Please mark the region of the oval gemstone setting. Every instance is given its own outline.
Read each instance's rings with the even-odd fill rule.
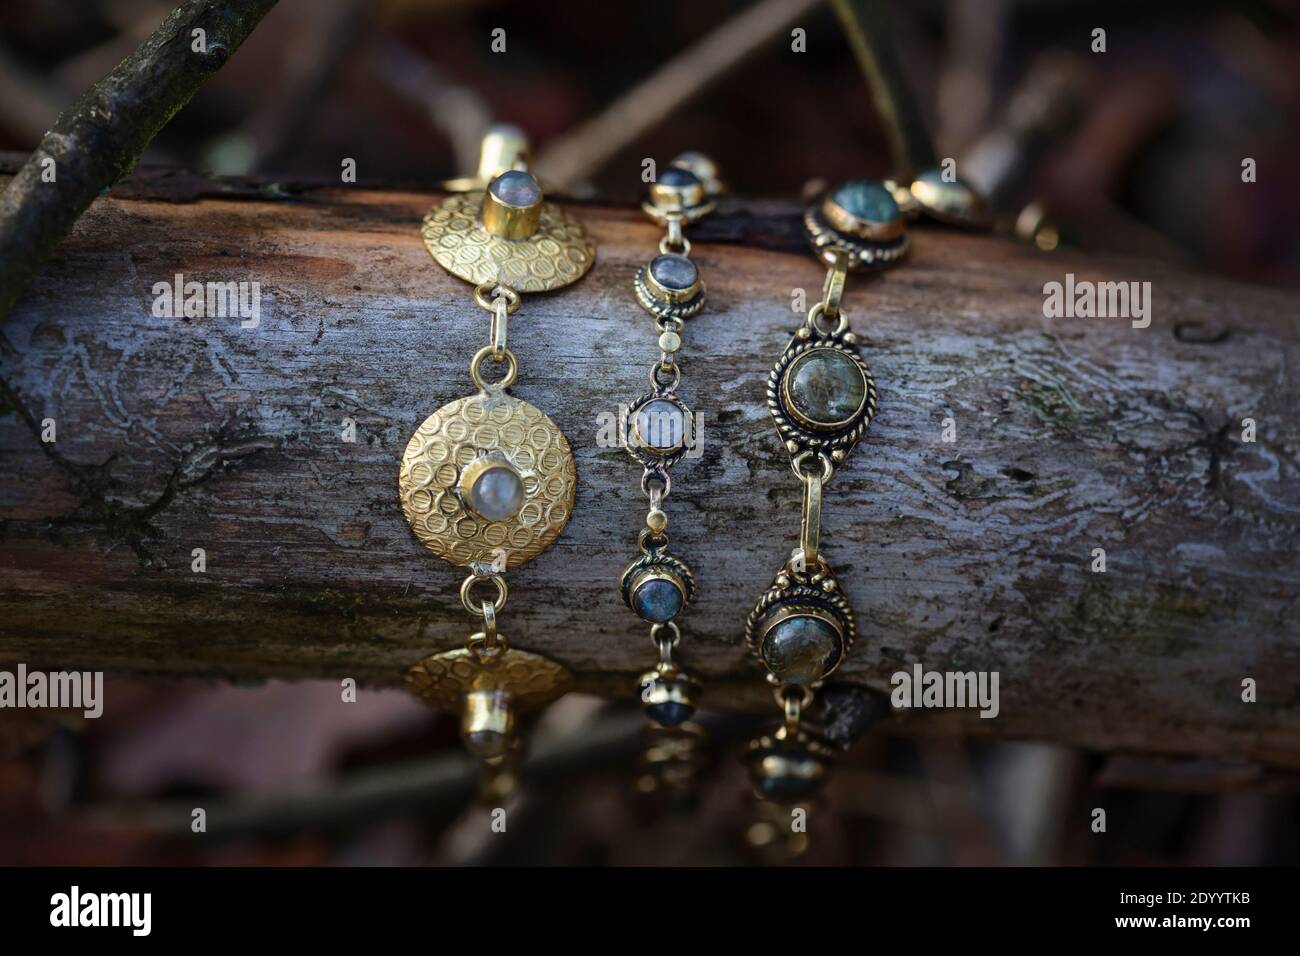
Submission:
[[[657,256],[650,263],[649,274],[653,281],[666,291],[680,294],[689,292],[699,284],[699,269],[689,257],[673,253],[665,253]]]
[[[855,219],[878,224],[889,224],[899,220],[901,214],[898,205],[890,191],[880,182],[868,179],[849,180],[835,189],[828,198],[830,202]]]
[[[760,646],[760,653],[765,666],[779,680],[785,683],[807,685],[817,682],[833,671],[839,662],[843,649],[842,633],[831,621],[809,610],[798,609],[769,626],[763,635]]]
[[[632,608],[639,617],[651,623],[662,624],[672,620],[682,609],[685,597],[682,588],[667,576],[651,575],[634,587],[631,597]]]
[[[502,173],[491,182],[489,188],[495,198],[509,205],[522,208],[530,207],[540,202],[542,198],[540,186],[534,176],[519,170],[509,170]]]
[[[669,455],[685,446],[686,409],[676,402],[662,398],[655,398],[635,410],[633,420],[633,437],[639,447],[659,455]]]
[[[832,348],[816,348],[801,354],[784,373],[784,391],[787,405],[802,423],[818,429],[833,429],[846,427],[860,415],[866,403],[868,388],[866,376],[857,362],[846,352]]]
[[[472,480],[469,491],[468,504],[480,516],[489,521],[505,521],[515,516],[520,510],[524,502],[524,485],[521,477],[513,468],[504,464],[493,464],[479,472]]]

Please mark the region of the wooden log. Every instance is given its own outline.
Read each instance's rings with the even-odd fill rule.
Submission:
[[[880,277],[851,279],[846,302],[881,391],[878,419],[827,491],[824,547],[858,613],[859,644],[836,680],[884,692],[900,669],[998,671],[1000,715],[909,710],[891,719],[898,726],[1056,741],[1104,750],[1234,755],[1268,765],[1300,767],[1297,515],[1297,297],[1146,261],[1035,251],[1006,239],[918,226],[907,262]],[[409,434],[433,408],[472,391],[465,366],[489,334],[468,287],[433,264],[417,227],[436,195],[412,190],[222,181],[153,170],[98,200],[5,324],[0,439],[0,657],[34,666],[254,679],[329,677],[393,684],[415,659],[462,642],[471,628],[456,594],[463,574],[425,553],[405,525],[396,496],[397,463]],[[773,713],[771,698],[742,642],[746,614],[796,540],[800,492],[763,403],[765,374],[797,324],[791,290],[818,296],[823,270],[804,247],[795,204],[731,200],[693,232],[711,303],[687,328],[682,394],[705,418],[705,454],[678,467],[668,507],[675,550],[695,565],[701,589],[684,618],[683,660],[706,682],[712,706]],[[651,325],[632,298],[631,274],[653,251],[659,232],[631,206],[574,205],[599,242],[597,268],[570,290],[529,298],[510,326],[521,369],[514,393],[548,411],[572,440],[580,483],[572,524],[545,556],[510,574],[511,596],[500,626],[516,645],[551,655],[574,670],[581,690],[629,698],[654,649],[615,591],[645,510],[636,466],[622,449],[598,447],[599,416],[640,395],[655,353]],[[1044,319],[1044,283],[1077,278],[1152,282],[1153,318],[1147,329],[1121,318]],[[152,288],[180,273],[188,280],[261,282],[261,320],[156,318]],[[1257,680],[1257,703],[1242,702],[1243,679]],[[206,573],[192,571],[193,549],[205,550]],[[1106,573],[1092,571],[1096,548],[1106,550]],[[356,421],[357,441],[343,441],[344,419]],[[1256,441],[1243,441],[1244,418],[1255,420]]]

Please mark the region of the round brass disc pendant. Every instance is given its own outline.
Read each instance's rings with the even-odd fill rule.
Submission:
[[[563,287],[582,277],[595,262],[595,245],[585,228],[552,203],[543,203],[537,230],[526,238],[512,240],[495,236],[482,225],[480,216],[484,193],[480,190],[452,195],[428,212],[423,221],[421,232],[429,252],[440,265],[454,275],[477,285],[487,282],[500,283],[520,293],[545,292]]]
[[[457,566],[516,567],[538,556],[557,538],[569,519],[574,501],[576,472],[570,445],[553,421],[537,408],[498,389],[492,389],[451,402],[430,415],[411,437],[402,460],[399,476],[399,493],[403,511],[417,538],[434,553]],[[484,498],[475,501],[475,482],[487,473],[492,476],[483,488]],[[509,513],[495,521],[480,512],[495,515]]]
[[[404,684],[409,691],[436,708],[449,711],[459,710],[463,696],[474,691],[507,691],[513,695],[521,711],[535,710],[573,690],[574,680],[568,669],[538,654],[512,648],[492,657],[476,657],[473,652],[462,647],[428,656],[414,665],[404,675]]]

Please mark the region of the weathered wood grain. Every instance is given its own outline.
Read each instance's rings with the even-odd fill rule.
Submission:
[[[827,493],[825,548],[857,610],[861,638],[842,680],[884,691],[899,668],[998,670],[1001,716],[902,713],[897,724],[1061,741],[1103,749],[1240,755],[1263,764],[1300,767],[1300,547],[1297,298],[1146,262],[1036,252],[1003,239],[918,227],[909,261],[881,277],[853,279],[846,299],[881,390],[879,418]],[[423,553],[401,517],[395,489],[398,458],[411,431],[432,409],[471,390],[465,363],[487,339],[487,320],[463,285],[432,264],[417,229],[433,195],[411,191],[225,183],[156,174],[96,203],[5,324],[0,432],[0,657],[34,665],[245,678],[332,676],[393,683],[412,660],[462,641],[470,628],[456,596],[461,574]],[[793,204],[729,202],[694,234],[711,306],[687,327],[683,394],[705,417],[706,454],[677,468],[669,507],[675,548],[697,568],[701,590],[684,619],[684,657],[718,706],[763,709],[772,703],[741,643],[746,613],[797,537],[799,491],[762,402],[765,374],[795,326],[792,289],[818,294],[823,271],[803,247]],[[654,349],[650,323],[633,301],[630,278],[659,235],[634,209],[589,205],[578,208],[599,243],[597,268],[572,290],[529,299],[510,327],[522,368],[515,393],[548,411],[572,440],[580,483],[574,521],[549,553],[511,575],[511,598],[500,627],[517,644],[563,660],[586,690],[625,697],[653,654],[645,631],[622,606],[614,586],[644,512],[637,468],[622,449],[597,447],[599,415],[641,394]],[[1152,281],[1155,320],[1143,330],[1122,319],[1044,320],[1042,286],[1070,271],[1080,278]],[[155,319],[151,286],[180,272],[195,280],[260,281],[261,326],[244,330],[235,319]],[[1258,680],[1258,703],[1241,702],[1244,677]],[[191,572],[191,549],[206,549],[207,573]],[[1108,572],[1089,570],[1096,547],[1107,550]],[[44,418],[57,422],[57,442],[39,441]],[[342,442],[343,418],[357,421],[358,441]],[[1240,440],[1245,417],[1257,421],[1258,441]],[[951,416],[957,441],[940,440]]]

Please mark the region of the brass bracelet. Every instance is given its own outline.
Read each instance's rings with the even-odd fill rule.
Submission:
[[[800,542],[759,599],[747,622],[746,641],[766,673],[783,716],[778,728],[751,741],[745,757],[757,796],[784,805],[811,799],[821,790],[831,762],[831,749],[804,724],[804,716],[822,683],[844,662],[855,640],[854,610],[841,589],[821,546],[821,519],[824,490],[868,428],[877,408],[876,386],[842,304],[848,273],[885,268],[899,261],[908,247],[899,208],[887,187],[866,179],[843,184],[804,214],[805,229],[816,255],[828,266],[821,300],[814,303],[768,376],[766,400],[794,472],[803,485]]]
[[[700,450],[699,420],[677,394],[682,372],[679,361],[686,321],[701,311],[707,295],[684,228],[714,209],[713,195],[717,190],[717,171],[707,157],[692,153],[677,158],[657,178],[643,207],[648,216],[666,229],[657,256],[635,273],[633,284],[636,299],[657,326],[659,356],[649,370],[649,390],[629,406],[623,418],[623,444],[642,468],[641,487],[650,499],[644,525],[637,537],[640,553],[623,569],[619,588],[629,609],[650,626],[650,636],[658,651],[657,667],[639,677],[638,689],[649,723],[638,788],[642,793],[668,787],[682,789],[691,780],[704,738],[703,729],[691,721],[701,692],[700,684],[680,668],[674,656],[682,635],[676,618],[695,596],[696,584],[691,566],[668,550],[668,516],[663,506],[672,488],[670,470],[685,457]]]
[[[474,284],[474,301],[489,314],[488,341],[470,360],[469,375],[478,392],[440,407],[413,433],[401,462],[398,488],[404,514],[419,542],[440,557],[469,571],[459,595],[476,628],[462,647],[434,654],[412,665],[405,676],[406,688],[437,708],[461,712],[461,739],[483,761],[485,790],[498,799],[513,788],[519,747],[515,732],[515,712],[542,706],[572,689],[573,677],[563,666],[539,654],[514,648],[498,629],[498,618],[509,596],[504,572],[538,556],[561,534],[573,509],[576,475],[571,446],[554,422],[538,408],[508,393],[518,374],[518,359],[509,346],[509,319],[521,305],[522,294],[558,289],[580,279],[594,264],[595,248],[584,227],[544,199],[536,179],[526,171],[527,146],[518,131],[497,128],[485,139],[479,178],[466,184],[475,188],[451,196],[427,212],[421,231],[430,255],[449,273]]]

